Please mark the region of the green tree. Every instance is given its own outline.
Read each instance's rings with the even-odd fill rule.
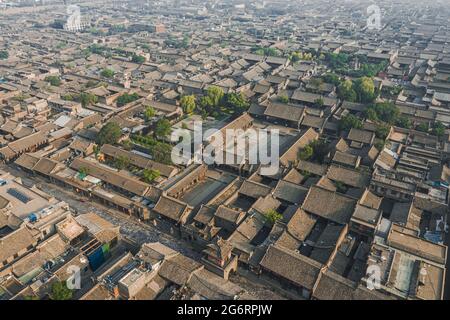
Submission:
[[[163,119],[158,120],[154,132],[155,137],[164,138],[168,137],[171,133],[172,129],[171,130],[171,125],[169,121],[169,120],[163,118]]]
[[[303,59],[303,55],[302,53],[297,51],[298,52],[293,52],[289,57],[290,60],[294,63],[299,61]]]
[[[336,187],[337,192],[344,194],[347,192],[347,188],[343,182],[339,181],[335,181],[335,183],[334,183]]]
[[[287,103],[285,104],[289,103],[289,98],[288,96],[283,94],[284,95],[279,95],[278,97],[278,101],[283,103]]]
[[[390,126],[382,124],[376,127],[376,132],[375,130],[376,137],[382,140],[385,140],[389,134],[390,130]]]
[[[74,97],[70,94],[66,94],[60,97],[63,98],[61,99],[68,101],[73,101],[74,99]]]
[[[279,57],[281,54],[279,50],[275,48],[271,47],[265,47],[267,48],[259,47],[254,47],[253,49],[252,47],[252,52],[258,55],[264,56],[272,56]]]
[[[310,143],[310,145],[313,149],[313,153],[312,160],[314,160],[320,163],[323,163],[325,159],[329,152],[329,147],[326,141],[324,140],[315,140]]]
[[[366,118],[370,120],[375,122],[379,121],[377,113],[375,110],[375,108],[370,107],[365,110],[365,114]]]
[[[329,65],[331,69],[338,69],[348,67],[348,64],[350,60],[350,56],[348,54],[342,53],[337,53],[339,54],[333,53],[325,53],[325,62]]]
[[[210,100],[212,103],[212,104],[214,107],[218,107],[222,101],[223,97],[224,97],[224,93],[222,89],[216,86],[210,86],[207,90],[207,96]]]
[[[372,79],[367,77],[363,77],[361,78],[356,80],[354,84],[354,89],[357,95],[357,98],[359,102],[372,102],[375,98],[375,87],[374,83]]]
[[[183,38],[181,45],[184,48],[188,48],[190,44],[190,40],[189,36],[185,35]]]
[[[398,118],[400,113],[398,108],[394,104],[390,102],[385,102],[381,103],[377,103],[374,105],[369,106],[366,110],[366,115],[370,120],[375,121],[382,121],[391,124],[395,124]]]
[[[374,144],[375,148],[380,151],[384,149],[386,143],[385,140],[380,140],[378,139]]]
[[[258,55],[263,56],[265,55],[265,52],[263,48],[260,48],[254,51],[253,52],[253,53]]]
[[[141,64],[145,62],[145,57],[140,55],[134,54],[132,56],[132,62],[136,63]]]
[[[155,109],[151,106],[147,106],[144,111],[144,117],[146,121],[148,121],[153,118],[156,114],[156,113]]]
[[[180,103],[184,113],[188,114],[192,114],[194,111],[196,107],[196,99],[194,95],[186,95],[181,98]]]
[[[101,148],[99,148],[101,147],[95,144],[93,148],[94,153],[96,157],[99,155],[100,151]]]
[[[398,118],[395,123],[396,126],[408,129],[410,129],[412,126],[411,120],[405,117],[398,117]]]
[[[172,163],[171,158],[172,146],[166,143],[162,143],[158,142],[153,146],[149,149],[152,156],[155,161],[166,164],[170,164]]]
[[[131,141],[127,139],[127,140],[122,141],[122,146],[125,150],[130,151],[132,150],[133,146],[132,142]]]
[[[137,100],[139,99],[139,95],[136,93],[131,94],[127,93],[126,93],[118,97],[118,98],[116,102],[117,106],[120,107]]]
[[[142,175],[143,173],[143,178],[145,182],[150,183],[151,183],[160,176],[160,172],[158,170],[148,169],[144,169]]]
[[[275,223],[283,218],[283,216],[275,210],[274,209],[270,209],[264,214],[266,222],[267,223],[271,225],[275,224]]]
[[[86,93],[82,92],[77,98],[78,101],[81,102],[82,106],[84,107],[94,104],[98,102],[98,97],[95,95],[91,93]]]
[[[113,122],[108,122],[107,124],[102,127],[97,136],[97,142],[99,145],[108,144],[114,144],[118,141],[122,134],[121,128],[120,127],[117,123]]]
[[[360,129],[363,125],[362,121],[357,117],[351,114],[348,115],[344,116],[343,116],[340,121],[339,124],[339,130],[344,131],[348,131],[352,128]]]
[[[322,76],[323,81],[327,83],[330,83],[338,87],[341,82],[340,77],[334,73],[326,73],[326,74]]]
[[[203,110],[209,114],[220,111],[220,106],[222,102],[224,95],[224,93],[222,89],[216,86],[210,86],[207,90],[206,95],[201,98],[200,101],[200,105],[202,109]]]
[[[429,124],[427,123],[422,123],[418,125],[416,129],[419,131],[425,132],[428,133],[429,131]]]
[[[58,281],[53,283],[51,287],[50,298],[52,300],[70,300],[72,297],[72,290],[68,288],[66,282],[64,281]]]
[[[111,78],[113,77],[115,73],[114,70],[110,69],[109,69],[105,68],[107,69],[103,69],[100,74],[102,74],[100,75],[106,78]]]
[[[89,173],[89,169],[85,167],[80,167],[78,171],[78,172],[80,179],[84,179]]]
[[[231,93],[226,95],[226,106],[232,110],[234,111],[234,113],[240,114],[248,110],[250,104],[244,94],[242,92],[240,93]]]
[[[115,159],[115,165],[117,169],[122,170],[127,168],[130,164],[130,158],[129,158],[125,156],[121,155]]]
[[[301,160],[309,160],[313,155],[314,151],[311,145],[308,145],[300,151],[299,154],[298,158]]]
[[[443,122],[438,121],[436,122],[435,122],[433,126],[432,133],[438,137],[440,137],[444,136],[446,127],[441,123]]]
[[[9,58],[9,54],[8,51],[4,50],[0,51],[0,60],[4,60]]]
[[[45,81],[50,83],[53,86],[59,86],[61,83],[61,79],[57,76],[47,76],[45,79]]]
[[[344,80],[338,87],[338,96],[341,100],[345,100],[351,102],[355,102],[357,98],[357,96],[356,92],[353,88],[353,82],[350,80]]]

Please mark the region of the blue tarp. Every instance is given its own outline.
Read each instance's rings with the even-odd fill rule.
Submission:
[[[90,264],[91,269],[95,271],[96,270],[105,262],[105,258],[104,256],[102,247],[101,246],[98,248],[92,253],[88,256],[88,260]]]
[[[442,233],[440,232],[434,232],[428,231],[424,234],[424,238],[429,241],[439,244],[443,242]]]

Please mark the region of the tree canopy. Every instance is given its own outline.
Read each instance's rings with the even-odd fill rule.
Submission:
[[[148,121],[154,117],[155,117],[156,113],[155,109],[151,106],[147,106],[144,111],[144,117],[146,121]]]
[[[278,97],[278,101],[284,103],[289,103],[289,97],[286,95],[279,95]]]
[[[162,118],[156,123],[156,126],[154,132],[155,137],[161,138],[165,138],[169,136],[170,135],[172,130],[171,127],[169,120]]]
[[[117,169],[121,170],[125,169],[129,166],[131,161],[130,158],[126,157],[127,156],[119,155],[115,160],[115,165]]]
[[[372,79],[367,77],[363,77],[358,79],[354,82],[354,87],[353,87],[356,93],[357,99],[357,101],[365,103],[370,102],[371,102],[376,98],[375,93],[375,87],[374,83]]]
[[[145,62],[145,57],[140,55],[134,54],[132,56],[132,62],[136,63],[141,64]]]
[[[299,152],[299,159],[302,160],[309,160],[313,155],[314,151],[311,145],[306,145],[304,149]]]
[[[442,137],[445,133],[445,131],[446,127],[440,121],[436,121],[433,126],[432,130],[432,134],[436,135],[438,137]]]
[[[59,86],[61,83],[61,79],[57,76],[47,76],[45,79],[45,81],[50,83],[53,86]]]
[[[357,94],[353,87],[353,82],[350,80],[346,80],[339,84],[337,91],[338,95],[338,97],[342,100],[343,100],[351,102],[355,102],[357,99]]]
[[[196,107],[196,99],[194,95],[186,95],[181,98],[180,103],[184,113],[189,114],[193,113]]]
[[[210,86],[207,90],[206,95],[201,98],[200,101],[201,112],[205,113],[206,114],[216,114],[221,111],[220,110],[220,106],[222,102],[223,96],[224,98],[224,93],[222,89],[216,86]]]
[[[81,102],[82,106],[85,107],[89,105],[94,104],[98,102],[98,97],[95,95],[91,93],[81,93],[76,99],[77,101]]]
[[[398,108],[394,104],[390,102],[383,102],[381,103],[377,103],[370,106],[366,109],[366,117],[371,120],[376,122],[379,121],[385,122],[391,124],[395,124],[399,118],[400,112]]]
[[[136,93],[131,94],[127,93],[126,93],[122,95],[117,99],[117,106],[120,107],[137,100],[139,99],[139,95]]]
[[[106,78],[111,78],[113,77],[115,73],[114,70],[110,69],[109,69],[105,68],[107,69],[103,69],[100,74],[102,74],[100,75]]]
[[[113,122],[108,122],[107,124],[102,127],[97,136],[97,142],[99,145],[108,144],[114,144],[118,141],[122,134],[120,126],[117,123]]]
[[[68,288],[66,282],[64,281],[58,281],[53,283],[51,287],[50,298],[52,300],[70,300],[72,297],[72,290]]]
[[[226,95],[226,107],[230,109],[235,113],[239,114],[244,112],[248,109],[250,105],[247,99],[243,93],[231,93]]]
[[[145,182],[150,183],[151,183],[160,176],[160,172],[158,170],[148,169],[144,169],[142,173],[143,178]]]
[[[339,124],[339,130],[344,131],[348,131],[353,128],[359,129],[362,128],[363,125],[362,120],[355,116],[351,114],[345,116],[343,116],[340,121]]]
[[[266,223],[267,223],[271,225],[275,224],[275,223],[283,218],[283,216],[275,210],[273,209],[266,211],[265,215]]]
[[[273,56],[277,57],[281,56],[281,52],[277,49],[272,47],[253,47],[252,50],[253,53],[258,55],[265,56]]]

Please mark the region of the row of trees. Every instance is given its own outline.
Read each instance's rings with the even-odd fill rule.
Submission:
[[[98,101],[98,97],[92,93],[82,92],[83,93],[72,95],[74,94],[67,94],[62,96],[62,99],[68,101],[76,101],[81,103],[83,108],[84,108],[89,105],[96,104]]]
[[[141,64],[145,62],[145,57],[120,48],[111,48],[97,44],[93,44],[83,51],[86,56],[90,55],[91,54],[97,54],[107,58],[110,58],[115,54],[129,58],[131,58],[132,62]],[[111,76],[103,75],[102,73],[102,76],[108,77],[112,77],[111,72],[112,70],[106,72]],[[109,69],[104,69],[107,70]]]
[[[172,164],[171,157],[172,147],[170,144],[157,140],[151,136],[135,135],[131,137],[132,141],[146,148],[154,160],[161,163],[168,164]]]
[[[154,136],[146,136],[138,135],[132,136],[132,141],[141,145],[147,148],[155,161],[168,164],[171,164],[171,157],[172,145],[159,141],[155,138],[165,137],[169,135],[171,131],[170,122],[166,119],[160,119],[156,125],[154,132]],[[98,145],[109,144],[116,144],[119,140],[122,134],[120,126],[114,122],[109,122],[102,127],[97,136],[96,141]],[[116,165],[121,168],[127,167],[127,162],[122,159],[118,159]]]
[[[206,94],[199,99],[193,95],[186,95],[181,98],[180,104],[185,114],[191,114],[196,112],[205,118],[208,116],[212,116],[216,117],[221,114],[224,113],[240,114],[244,112],[249,108],[250,104],[245,96],[241,93],[233,93],[225,94],[223,90],[216,86],[210,86],[207,90]]]
[[[140,98],[138,94],[136,93],[131,94],[127,93],[122,94],[124,95],[119,96],[116,102],[117,106],[120,107],[137,100]]]
[[[306,61],[310,61],[314,59],[314,57],[312,53],[296,51],[294,52],[292,52],[289,56],[289,60],[290,60],[294,63],[302,60]]]
[[[346,101],[353,102],[369,103],[374,101],[376,97],[376,92],[374,83],[373,79],[367,77],[363,77],[353,81],[349,79],[340,82],[337,89],[337,93],[339,98]]]
[[[367,57],[363,55],[357,55],[342,53],[325,53],[325,55],[321,55],[325,63],[335,72],[340,74],[349,76],[354,77],[373,77],[377,75],[381,71],[385,70],[388,65],[388,62],[381,62],[377,64],[367,62]],[[355,62],[355,65],[357,60],[360,65],[359,69],[355,70],[355,68],[351,66],[351,62]]]
[[[400,110],[391,102],[373,103],[367,107],[364,113],[364,117],[372,121],[377,125],[376,132],[375,132],[378,139],[385,140],[388,135],[391,126],[395,126],[409,129],[413,127],[411,120],[401,115]],[[352,128],[362,128],[363,124],[363,119],[351,114],[341,117],[339,124],[339,130],[346,131],[350,130]],[[441,137],[445,134],[446,127],[440,122],[436,120],[431,127],[426,123],[418,124],[415,129]]]
[[[277,49],[272,47],[262,47],[258,46],[252,48],[251,51],[255,54],[263,56],[270,56],[279,57],[281,56],[281,52]]]

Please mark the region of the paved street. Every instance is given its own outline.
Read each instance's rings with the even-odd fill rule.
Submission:
[[[93,212],[115,225],[120,226],[120,231],[122,235],[140,245],[149,242],[160,242],[169,247],[187,256],[196,260],[200,260],[201,254],[193,250],[189,244],[168,234],[162,232],[152,225],[139,221],[135,218],[113,209],[94,202],[90,199],[80,197],[80,196],[48,182],[42,178],[37,176],[31,176],[23,171],[1,164],[0,169],[22,178],[24,184],[30,186],[34,184],[42,190],[58,199],[66,202],[74,210],[79,214]],[[286,299],[287,297],[282,294],[274,292],[274,289],[260,281],[255,277],[248,279],[241,274],[231,276],[230,281],[240,286],[247,291],[250,297],[256,299]]]
[[[18,170],[4,165],[0,168],[22,178],[24,184],[29,185],[35,184],[39,188],[58,199],[67,202],[71,208],[80,214],[89,212],[93,212],[115,225],[120,226],[120,231],[122,235],[132,240],[140,245],[147,242],[160,242],[185,255],[195,259],[199,258],[200,254],[190,249],[188,244],[167,234],[161,232],[152,225],[146,223],[140,222],[136,219],[111,208],[104,206],[89,199],[84,199],[80,196],[48,182],[41,178],[36,176],[31,177],[23,171]]]

